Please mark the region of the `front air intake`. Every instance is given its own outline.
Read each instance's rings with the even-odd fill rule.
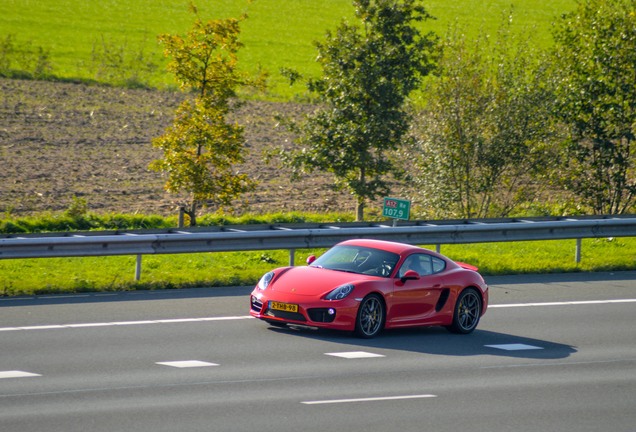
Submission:
[[[260,313],[262,310],[263,305],[261,301],[256,298],[255,296],[251,296],[251,310],[252,310],[257,313]]]
[[[334,321],[336,316],[336,311],[332,308],[315,308],[311,309],[308,309],[307,312],[311,320],[315,322],[330,323]]]

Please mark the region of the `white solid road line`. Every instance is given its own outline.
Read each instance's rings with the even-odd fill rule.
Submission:
[[[533,303],[504,304],[488,305],[488,309],[495,308],[504,308],[527,307],[536,307],[559,306],[582,305],[608,304],[623,303],[631,303],[636,302],[636,299],[616,299],[612,300],[602,300],[580,301],[567,301],[555,302]]]
[[[97,327],[120,326],[142,325],[153,324],[162,324],[185,323],[199,322],[222,321],[242,320],[247,319],[254,319],[250,316],[227,316],[223,317],[186,318],[176,319],[148,320],[133,321],[113,322],[82,323],[76,324],[52,325],[26,326],[18,327],[0,327],[0,332],[5,331],[34,330],[64,329]]]
[[[237,320],[254,319],[248,315],[246,316],[223,316],[217,317],[187,318],[131,321],[111,322],[86,323],[55,325],[22,326],[18,327],[0,327],[0,332],[7,331],[64,329],[115,326],[127,326],[136,325],[159,324],[189,323],[196,322],[229,321]],[[636,303],[636,299],[615,299],[611,300],[573,301],[534,303],[502,304],[494,304],[488,305],[488,309],[505,308],[534,307],[565,306],[591,305],[606,304]]]

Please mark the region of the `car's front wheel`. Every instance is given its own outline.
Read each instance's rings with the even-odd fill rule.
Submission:
[[[356,321],[355,333],[362,338],[372,338],[381,332],[384,326],[385,314],[384,304],[381,298],[375,294],[370,294],[362,300],[358,310]]]
[[[473,288],[468,288],[461,292],[456,302],[454,310],[453,321],[451,325],[447,327],[451,332],[463,334],[467,334],[472,332],[476,328],[480,318],[482,305],[481,301],[481,297],[477,291]]]

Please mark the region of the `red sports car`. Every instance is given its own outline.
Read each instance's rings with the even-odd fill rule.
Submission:
[[[351,331],[364,338],[372,338],[384,329],[417,326],[444,326],[453,332],[467,334],[475,329],[488,304],[488,287],[476,267],[453,261],[435,252],[407,244],[367,239],[356,239],[339,243],[317,259],[313,255],[308,258],[308,266],[278,268],[265,274],[260,280],[251,295],[251,315],[275,326],[296,325]]]

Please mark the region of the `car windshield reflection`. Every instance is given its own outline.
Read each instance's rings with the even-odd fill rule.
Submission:
[[[371,248],[355,246],[335,246],[309,265],[312,267],[318,267],[333,270],[384,277],[389,277],[393,270],[399,259],[399,255],[385,251]]]

